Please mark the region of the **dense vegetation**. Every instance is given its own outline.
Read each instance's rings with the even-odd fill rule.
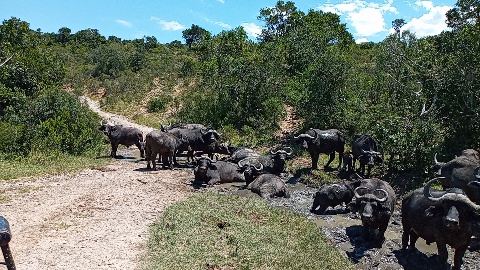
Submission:
[[[323,129],[336,128],[343,131],[350,138],[357,133],[369,133],[381,142],[387,158],[384,173],[409,173],[422,181],[428,174],[434,152],[445,160],[467,148],[480,148],[480,80],[480,42],[480,24],[473,10],[478,10],[478,3],[459,1],[447,14],[450,30],[434,36],[419,38],[407,31],[401,31],[404,22],[401,18],[391,23],[397,32],[381,42],[357,44],[337,15],[313,10],[305,12],[298,10],[293,2],[278,1],[274,7],[260,10],[258,19],[264,23],[264,28],[257,41],[249,40],[242,26],[213,35],[196,24],[184,31],[185,44],[177,41],[162,45],[153,37],[125,41],[115,36],[104,37],[95,29],[87,29],[72,33],[66,26],[54,34],[29,29],[29,24],[14,17],[4,21],[0,28],[0,87],[0,156],[4,159],[23,157],[46,150],[73,155],[83,155],[97,152],[103,137],[95,130],[99,119],[76,100],[75,95],[84,94],[98,97],[106,109],[124,114],[140,122],[158,127],[161,121],[168,122],[179,121],[204,123],[225,131],[236,144],[263,145],[274,143],[273,135],[285,113],[285,105],[293,106],[304,122],[303,130],[312,127]],[[67,93],[61,87],[75,90]]]
[[[160,220],[153,225],[150,230],[151,234],[148,245],[149,265],[144,269],[327,269],[352,269],[351,264],[346,257],[341,255],[339,251],[331,245],[313,222],[294,212],[272,208],[267,202],[260,198],[253,197],[249,198],[231,195],[205,194],[193,195],[185,201],[179,202],[168,208],[163,214]]]

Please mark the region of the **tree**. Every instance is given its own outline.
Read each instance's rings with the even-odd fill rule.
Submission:
[[[394,19],[396,20],[392,21],[392,26],[397,34],[400,34],[401,26],[402,28],[405,24],[405,20],[403,19]]]
[[[452,28],[457,28],[468,25],[478,25],[480,22],[480,0],[458,0],[455,7],[451,9],[446,13],[447,21],[447,25]]]
[[[259,20],[265,22],[265,27],[262,31],[258,39],[265,42],[270,42],[275,40],[276,38],[284,36],[288,31],[293,30],[297,22],[300,18],[304,16],[304,13],[300,11],[297,11],[297,7],[295,6],[294,2],[288,1],[286,3],[283,1],[278,1],[275,7],[267,8],[260,10],[260,15],[256,18]]]
[[[193,24],[192,24],[191,28],[182,31],[182,36],[185,40],[190,50],[193,43],[198,43],[203,39],[209,39],[211,36],[210,32],[197,25]]]
[[[66,27],[63,27],[59,29],[57,35],[57,42],[61,43],[61,44],[65,45],[70,41],[71,35],[71,29],[70,29]]]

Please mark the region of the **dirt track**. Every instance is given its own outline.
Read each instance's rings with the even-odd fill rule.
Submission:
[[[138,150],[134,147],[117,152],[125,159],[116,160],[107,166],[93,169],[86,169],[77,174],[69,174],[44,177],[26,178],[3,182],[4,195],[12,199],[8,202],[0,204],[1,214],[9,221],[13,237],[10,246],[18,269],[139,269],[139,258],[145,250],[149,225],[153,223],[166,207],[190,194],[192,190],[185,184],[193,175],[189,170],[177,170],[147,171],[145,162],[138,159]],[[101,112],[96,103],[87,100],[91,108],[105,118],[120,123],[140,127],[145,133],[152,129],[130,123],[123,117]]]

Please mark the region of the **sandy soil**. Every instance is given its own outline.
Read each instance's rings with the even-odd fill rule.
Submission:
[[[12,199],[6,203],[0,204],[1,214],[9,221],[13,237],[10,245],[17,269],[138,269],[140,265],[139,259],[145,251],[149,225],[153,223],[166,207],[179,200],[183,199],[193,191],[186,183],[194,176],[190,170],[172,170],[152,171],[146,170],[146,163],[138,158],[138,149],[132,147],[118,151],[126,158],[116,160],[107,166],[83,170],[79,173],[19,179],[1,183],[6,196]],[[146,134],[151,128],[130,123],[123,117],[102,112],[96,103],[86,98],[82,98],[91,108],[105,118],[119,123],[141,128]]]

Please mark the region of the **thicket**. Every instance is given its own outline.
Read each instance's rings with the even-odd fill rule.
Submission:
[[[26,155],[33,147],[44,148],[47,140],[38,140],[39,136],[53,137],[51,144],[63,151],[79,154],[72,149],[85,144],[84,151],[97,147],[101,138],[85,131],[85,127],[96,121],[71,95],[59,90],[62,85],[74,89],[75,94],[90,94],[101,98],[101,104],[108,110],[133,116],[143,106],[148,113],[141,116],[161,125],[157,119],[169,122],[199,122],[225,131],[229,140],[246,145],[274,144],[274,136],[285,113],[285,105],[292,106],[305,123],[299,133],[311,127],[323,129],[336,128],[346,133],[349,145],[354,134],[371,134],[381,142],[386,156],[385,172],[411,174],[422,179],[428,176],[434,153],[439,153],[439,158],[447,160],[466,148],[480,148],[479,66],[480,27],[476,17],[469,12],[475,3],[458,2],[456,7],[447,13],[448,23],[452,30],[433,36],[418,38],[411,32],[401,31],[402,19],[392,22],[396,32],[381,42],[356,44],[338,15],[315,10],[299,11],[293,2],[278,1],[275,6],[260,10],[258,19],[265,25],[258,40],[252,41],[241,26],[215,35],[196,25],[184,31],[185,45],[178,41],[160,45],[154,36],[131,40],[103,36],[94,28],[73,33],[66,27],[59,29],[58,34],[30,30],[27,23],[15,18],[4,21],[0,29],[0,57],[2,61],[16,53],[0,70],[0,97],[1,152]],[[71,110],[61,105],[71,98]],[[69,120],[80,126],[68,127]],[[169,119],[162,119],[167,110]],[[34,110],[32,106],[45,106]]]

